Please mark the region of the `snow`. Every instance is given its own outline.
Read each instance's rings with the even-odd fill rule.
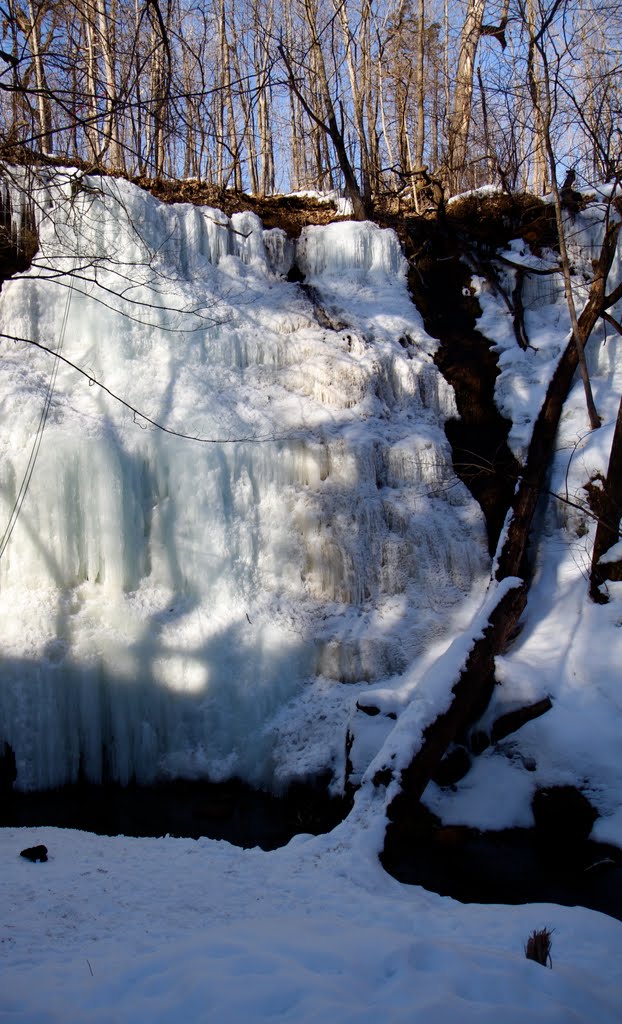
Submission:
[[[348,217],[352,215],[352,201],[340,194],[338,190],[331,190],[327,192],[322,192],[315,189],[302,189],[287,194],[292,197],[307,198],[320,203],[331,204],[335,206],[337,216],[342,217]]]
[[[299,836],[272,854],[202,839],[100,837],[57,828],[0,829],[2,899],[0,1020],[39,1024],[237,1021],[440,1022],[606,1024],[620,1021],[621,923],[580,907],[463,905],[394,880],[379,865],[388,803],[396,789],[371,782],[378,768],[405,765],[425,727],[443,707],[491,607],[517,580],[491,585],[481,514],[454,476],[442,424],[456,407],[432,360],[434,346],[409,300],[396,236],[371,226],[342,224],[306,231],[295,254],[280,232],[263,232],[256,217],[161,205],[125,183],[92,179],[76,190],[56,178],[42,187],[42,251],[32,271],[2,288],[1,330],[57,346],[91,376],[167,427],[215,441],[204,445],[165,435],[61,364],[32,484],[0,566],[1,738],[15,748],[22,789],[86,776],[240,775],[276,787],[330,765],[337,790],[343,781],[345,732],[353,734],[354,779],[361,782],[352,814],[328,836]],[[605,474],[622,381],[621,339],[598,327],[588,352],[602,428],[589,433],[579,384],[565,406],[533,561],[533,579],[520,636],[495,665],[498,685],[482,728],[516,705],[550,696],[552,710],[486,750],[456,788],[429,786],[424,799],[446,822],[492,828],[531,824],[530,801],[536,786],[569,783],[581,787],[600,813],[592,837],[622,845],[619,672],[622,583],[608,583],[609,604],[590,604],[586,578],[594,530],[583,487],[595,472]],[[484,280],[473,279],[484,311],[479,325],[499,350],[498,404],[514,420],[509,442],[520,457],[569,331],[563,296],[549,277],[531,293],[525,318],[532,349],[517,348],[505,305]],[[52,364],[42,353],[5,341],[2,346],[0,497],[6,522],[26,467]],[[553,928],[552,971],[524,959],[524,946],[531,931]],[[594,251],[603,217],[592,209],[576,226],[576,263]],[[32,865],[18,852],[41,842],[49,847],[50,861]],[[306,268],[307,290],[283,279],[295,258]],[[374,718],[357,709],[357,702],[379,708]]]
[[[397,723],[367,770],[366,781],[372,780],[377,771],[390,768],[394,773],[407,767],[413,755],[420,747],[427,727],[451,705],[452,690],[467,662],[475,641],[481,637],[492,613],[503,598],[515,588],[521,585],[521,579],[509,577],[498,583],[492,581],[480,607],[473,616],[467,628],[461,631],[442,654],[438,654],[428,669],[422,673],[419,665],[411,674],[407,673],[404,682],[404,697],[410,698]]]
[[[622,560],[622,541],[615,544],[606,552],[600,557],[600,563],[615,563]]]
[[[267,854],[207,840],[108,838],[55,829],[0,831],[1,889],[5,912],[0,930],[3,983],[0,993],[0,1020],[27,1024],[140,1024],[175,1020],[237,1024],[289,1021],[299,1024],[329,1020],[344,1024],[374,1024],[378,1021],[409,1022],[522,1024],[526,1016],[543,1024],[613,1024],[619,1020],[619,964],[622,951],[621,923],[587,910],[544,905],[517,907],[466,906],[397,882],[383,872],[373,852],[375,834],[349,822],[326,837],[298,837],[287,848]],[[525,959],[523,948],[533,928],[553,928],[552,971]],[[24,846],[43,842],[49,847],[49,861],[32,865],[17,855]]]
[[[475,189],[470,190],[451,196],[447,201],[447,205],[472,197],[486,197],[503,194],[503,189],[497,185],[488,184]]]

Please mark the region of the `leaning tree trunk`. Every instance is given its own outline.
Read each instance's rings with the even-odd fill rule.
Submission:
[[[600,562],[601,557],[620,539],[620,523],[622,516],[622,398],[619,405],[610,454],[608,470],[599,498],[598,521],[592,557],[590,580],[590,596],[596,603],[608,603],[608,596],[600,589],[606,580],[611,578],[611,566]],[[620,578],[616,562],[616,578]]]

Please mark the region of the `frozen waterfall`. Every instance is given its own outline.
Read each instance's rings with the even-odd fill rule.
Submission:
[[[149,782],[160,777],[242,777],[251,783],[278,788],[294,776],[331,768],[338,783],[343,774],[345,731],[357,698],[376,686],[399,693],[404,670],[450,630],[452,616],[487,575],[486,539],[480,512],[454,474],[442,422],[454,412],[453,394],[433,365],[433,347],[407,294],[403,261],[396,236],[369,224],[342,223],[306,230],[296,246],[279,230],[263,231],[257,217],[183,205],[163,205],[127,182],[56,173],[40,185],[38,254],[30,271],[2,286],[1,331],[51,347],[86,374],[25,343],[2,341],[0,500],[1,532],[20,499],[50,381],[49,411],[23,505],[0,563],[0,740],[16,752],[19,789],[45,788],[82,779]],[[305,274],[309,289],[285,280],[294,259]],[[173,436],[151,426],[146,418],[201,441]],[[321,327],[318,301],[338,326]]]

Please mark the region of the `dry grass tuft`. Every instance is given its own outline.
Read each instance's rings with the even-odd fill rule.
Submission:
[[[552,967],[552,961],[550,952],[551,948],[551,944],[552,930],[545,928],[532,932],[525,946],[525,952],[526,958],[534,961],[544,966]]]

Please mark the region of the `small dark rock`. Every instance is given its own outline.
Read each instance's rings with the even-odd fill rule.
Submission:
[[[380,713],[380,709],[373,705],[368,705],[362,704],[357,701],[356,704],[356,709],[367,715],[372,717],[376,716]]]
[[[48,851],[45,845],[41,844],[33,847],[24,849],[20,853],[21,856],[33,862],[44,862],[48,859],[47,855]]]
[[[456,746],[444,756],[433,775],[432,780],[438,785],[444,787],[453,785],[462,779],[469,772],[471,765],[471,759],[469,754],[465,747],[460,746]]]

